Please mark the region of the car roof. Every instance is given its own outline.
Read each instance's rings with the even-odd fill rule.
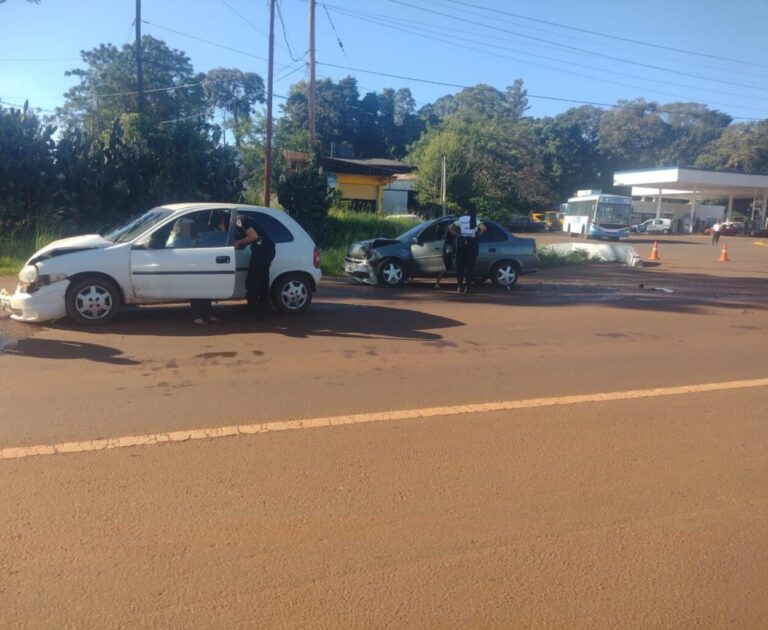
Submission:
[[[189,202],[187,203],[165,204],[159,207],[173,211],[201,209],[226,209],[239,208],[247,210],[255,210],[271,212],[280,212],[281,210],[270,208],[237,203],[205,202]]]

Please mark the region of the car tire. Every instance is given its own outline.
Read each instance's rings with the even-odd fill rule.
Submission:
[[[383,261],[378,268],[377,278],[380,286],[392,288],[402,286],[407,277],[406,271],[403,264],[399,259],[391,258]]]
[[[66,313],[73,322],[79,325],[103,325],[112,322],[116,316],[121,306],[120,292],[111,280],[98,276],[87,276],[74,281],[67,290],[65,298]]]
[[[490,276],[493,285],[498,288],[510,288],[516,284],[520,274],[520,269],[518,264],[513,261],[499,261],[493,265]]]
[[[279,277],[272,285],[272,301],[278,311],[284,314],[299,314],[305,312],[310,306],[312,299],[312,287],[308,278],[304,274],[298,273],[290,273]]]

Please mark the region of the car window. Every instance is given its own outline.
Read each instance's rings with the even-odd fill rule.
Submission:
[[[420,243],[435,241],[443,241],[445,238],[446,232],[451,222],[450,218],[445,220],[438,221],[426,228],[419,237]]]
[[[182,249],[220,247],[226,246],[230,239],[229,233],[230,214],[229,210],[212,209],[188,213],[161,227],[151,235],[149,243],[150,248],[171,249]]]
[[[244,210],[240,212],[249,218],[256,224],[257,232],[260,227],[267,237],[275,243],[284,243],[294,241],[294,236],[284,224],[274,217],[262,212]]]
[[[480,242],[499,242],[508,240],[508,234],[501,227],[494,223],[485,221],[486,229],[480,236]]]

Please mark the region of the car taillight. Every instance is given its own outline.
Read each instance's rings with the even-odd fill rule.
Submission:
[[[316,247],[314,248],[313,257],[313,264],[315,268],[319,268],[319,263],[320,253],[319,249]]]

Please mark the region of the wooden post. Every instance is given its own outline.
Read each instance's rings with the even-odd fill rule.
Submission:
[[[271,202],[272,148],[272,127],[273,117],[272,113],[273,91],[274,41],[274,24],[275,0],[270,0],[270,16],[269,39],[268,68],[267,103],[266,126],[264,187],[264,206],[269,207]]]

